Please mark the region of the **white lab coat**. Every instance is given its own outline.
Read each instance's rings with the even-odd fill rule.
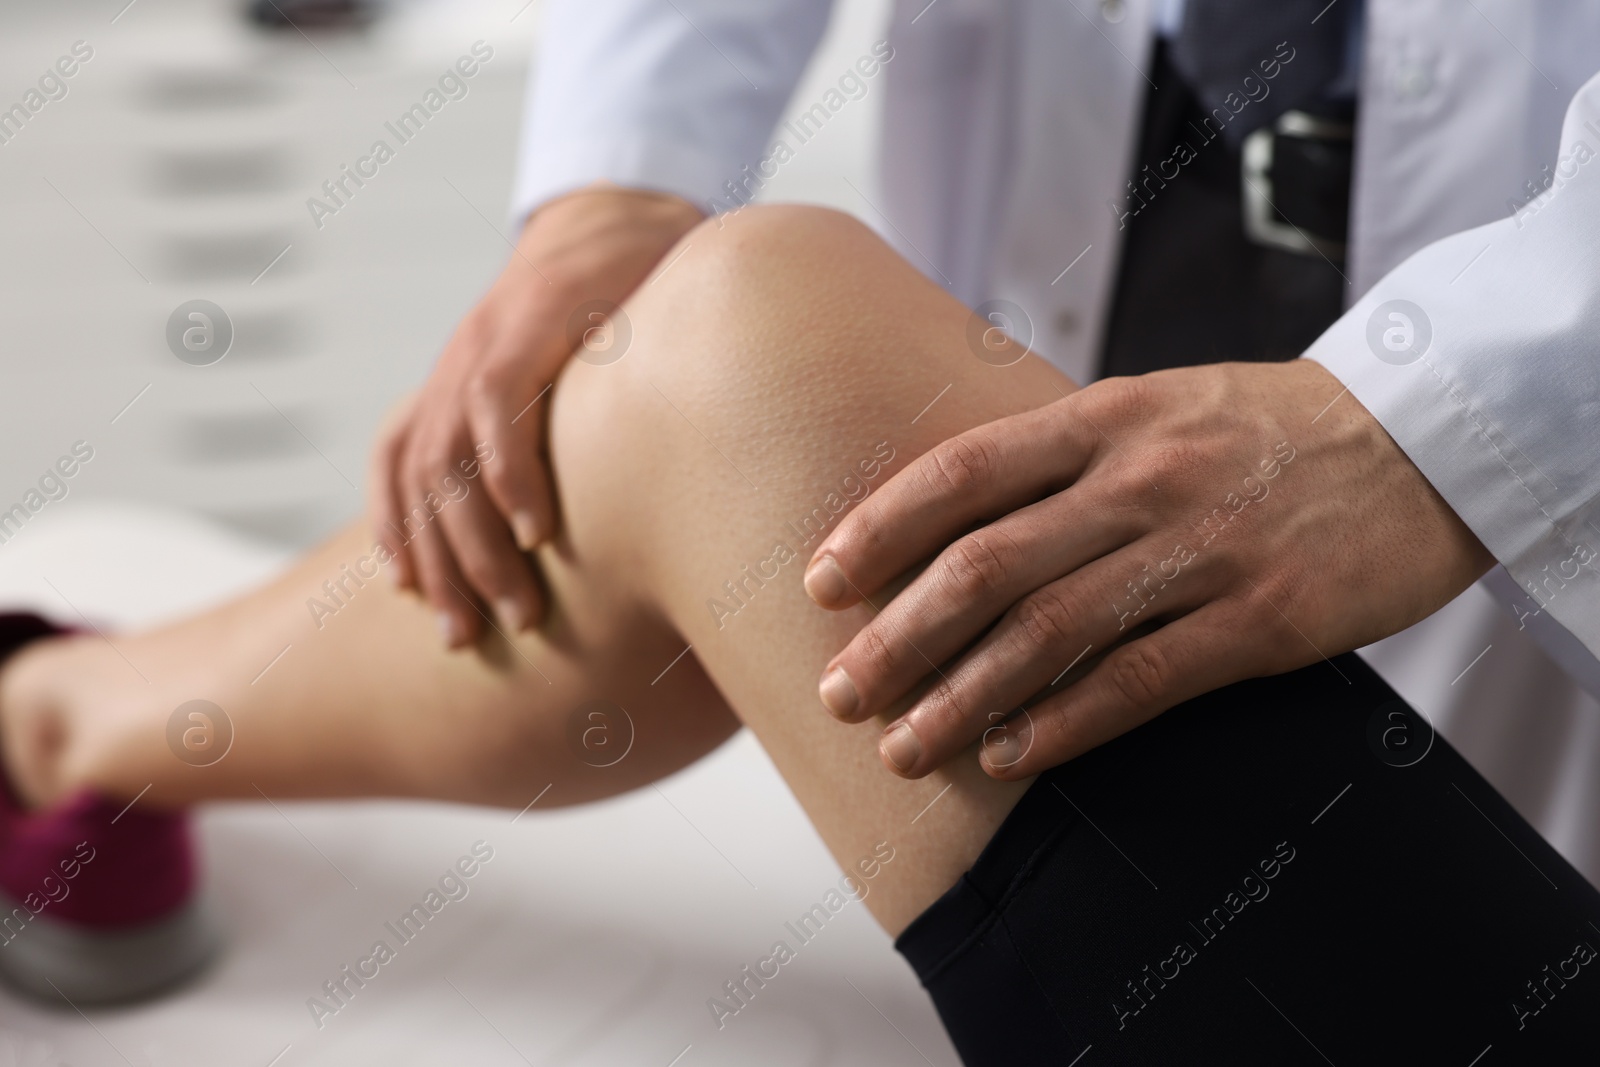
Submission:
[[[1348,384],[1504,566],[1441,614],[1364,652],[1589,878],[1600,881],[1600,708],[1573,681],[1600,695],[1600,199],[1600,103],[1600,3],[1548,0],[1367,0],[1350,258],[1351,310],[1307,352]],[[883,68],[882,231],[916,265],[968,303],[1005,297],[1029,314],[1033,346],[1080,382],[1092,378],[1120,249],[1118,211],[1131,165],[1152,42],[1152,0],[897,0],[887,36],[894,56]],[[674,192],[700,204],[726,203],[723,184],[766,156],[775,124],[826,24],[831,0],[550,0],[527,117],[514,206],[521,211],[597,178]],[[1395,299],[1422,308],[1433,338],[1418,360],[1401,364],[1379,358],[1369,326],[1380,306]],[[1530,202],[1530,193],[1551,173],[1556,187]]]

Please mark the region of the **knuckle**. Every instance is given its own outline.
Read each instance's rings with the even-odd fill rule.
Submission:
[[[467,376],[462,384],[460,393],[466,413],[489,413],[497,407],[507,385],[502,376],[489,367],[480,366]]]
[[[426,584],[431,581],[438,586],[443,586],[442,547],[438,539],[438,534],[433,522],[419,518],[426,515],[426,509],[420,505],[404,517],[401,525],[406,538],[406,543]]]
[[[1116,657],[1111,667],[1110,681],[1116,693],[1133,706],[1144,707],[1160,700],[1169,689],[1172,678],[1172,670],[1169,658],[1159,647],[1146,640],[1126,646]]]
[[[445,441],[427,444],[418,452],[416,469],[428,487],[436,485],[441,478],[451,470],[454,456],[451,449]]]
[[[1106,379],[1085,390],[1085,400],[1091,404],[1096,412],[1097,418],[1101,416],[1114,423],[1139,421],[1150,409],[1153,402],[1153,386],[1146,376],[1132,376]]]
[[[1201,472],[1206,466],[1206,452],[1196,441],[1181,437],[1169,437],[1151,449],[1146,464],[1158,478],[1183,479]]]
[[[860,635],[857,651],[866,669],[864,673],[881,677],[890,676],[900,662],[900,657],[893,649],[878,625],[875,623],[868,626]]]
[[[497,496],[506,496],[524,484],[524,480],[513,470],[511,462],[491,465],[481,465],[479,469],[486,487]]]
[[[830,540],[836,556],[847,573],[853,573],[847,559],[858,562],[863,559],[875,557],[891,549],[894,543],[892,531],[874,494],[853,510],[846,513]]]
[[[1277,567],[1265,574],[1257,573],[1251,578],[1252,569],[1247,560],[1234,556],[1229,559],[1233,572],[1239,576],[1244,590],[1254,594],[1250,597],[1256,616],[1276,628],[1289,628],[1288,618],[1292,618],[1303,597],[1302,585],[1295,575]]]
[[[464,387],[469,405],[475,410],[490,414],[496,413],[509,406],[511,393],[520,383],[522,376],[521,368],[503,359],[490,359],[482,362],[467,378]]]
[[[407,490],[425,477],[429,453],[429,448],[423,440],[414,437],[407,443],[399,465],[402,475],[402,489]]]
[[[460,604],[467,598],[461,584],[465,580],[456,567],[444,563],[445,557],[441,551],[423,551],[419,568],[421,585],[429,602],[440,607],[448,607]],[[442,548],[434,543],[431,535],[425,542],[432,549]]]
[[[472,588],[490,597],[509,591],[509,584],[504,579],[502,570],[491,561],[477,552],[458,556],[458,563],[463,575]]]
[[[1112,493],[1117,500],[1141,509],[1159,507],[1162,501],[1158,495],[1160,487],[1183,486],[1203,470],[1205,463],[1203,450],[1195,443],[1178,438],[1153,442],[1141,448],[1134,449],[1126,459],[1118,458],[1115,466],[1108,471]]]
[[[398,449],[394,459],[396,490],[402,494],[408,490],[410,484],[415,481],[420,464],[420,454],[416,440],[412,439],[407,441]]]
[[[946,581],[959,597],[965,600],[978,600],[1001,590],[1005,585],[1012,568],[990,537],[978,532],[962,538],[949,548],[944,565]]]
[[[1309,603],[1305,588],[1293,575],[1276,573],[1256,580],[1250,605],[1258,627],[1270,636],[1279,647],[1304,646],[1306,639],[1293,621],[1299,617],[1304,628],[1316,632],[1306,619],[1315,619],[1318,614],[1315,610],[1316,605]]]
[[[447,603],[445,595],[451,591],[440,569],[427,551],[421,550],[414,555],[418,585],[423,596],[430,604],[441,606]]]
[[[940,677],[931,684],[921,701],[920,719],[934,730],[940,731],[953,729],[968,720],[968,705],[957,684],[947,677]]]
[[[1059,711],[1044,713],[1034,711],[1028,715],[1025,725],[1018,729],[1026,731],[1027,752],[1037,759],[1041,757],[1048,761],[1050,754],[1072,751],[1081,737],[1082,726],[1076,717]]]
[[[957,492],[971,491],[984,485],[992,479],[998,460],[998,451],[992,441],[983,435],[968,433],[943,442],[932,450],[928,476],[935,480],[939,489]]]
[[[1077,629],[1077,612],[1060,594],[1046,590],[1031,595],[1020,603],[1017,610],[1017,627],[1034,649],[1049,651],[1054,650],[1064,643]]]

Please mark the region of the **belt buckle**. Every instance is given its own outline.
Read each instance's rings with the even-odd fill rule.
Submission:
[[[1296,110],[1283,112],[1272,125],[1254,131],[1246,137],[1242,145],[1241,182],[1244,228],[1247,237],[1255,243],[1305,255],[1320,255],[1336,262],[1343,261],[1347,241],[1313,233],[1293,224],[1276,206],[1277,197],[1271,176],[1278,139],[1284,137],[1339,143],[1351,143],[1354,133],[1354,124],[1330,120]]]

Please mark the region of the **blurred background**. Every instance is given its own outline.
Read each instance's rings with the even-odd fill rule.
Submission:
[[[9,358],[0,406],[0,498],[8,507],[73,440],[89,440],[97,456],[70,488],[74,495],[131,499],[183,508],[280,545],[304,548],[358,513],[368,443],[385,408],[422,381],[458,319],[502,267],[513,235],[507,208],[524,88],[540,20],[539,0],[395,0],[361,3],[228,0],[72,0],[0,6],[0,106],[8,107],[78,41],[93,49],[61,99],[50,101],[0,148],[0,211],[5,237],[0,283]],[[479,39],[494,49],[462,100],[453,101],[336,215],[315,224],[305,203],[380,138],[397,143],[384,129]],[[877,98],[869,93],[770,183],[765,195],[862,209],[846,178],[868,189]],[[237,330],[231,352],[215,366],[192,367],[172,357],[164,333],[169,313],[190,299],[207,299],[225,310]],[[820,79],[846,66],[875,39],[888,10],[881,0],[842,3],[830,40],[813,65]],[[317,14],[348,9],[357,28],[317,27]],[[297,12],[296,28],[279,24],[279,12]],[[818,95],[805,84],[796,99]]]
[[[423,379],[458,319],[502,266],[513,234],[507,208],[519,116],[542,11],[538,0],[399,0],[379,5],[223,0],[73,0],[0,6],[0,109],[17,102],[61,56],[92,50],[60,94],[14,129],[0,122],[0,296],[5,348],[0,404],[0,510],[23,498],[48,466],[82,440],[94,451],[68,488],[0,546],[0,600],[71,618],[70,608],[117,627],[149,624],[247,588],[360,512],[368,443],[384,410]],[[157,1003],[86,1014],[0,995],[0,1067],[359,1064],[699,1065],[956,1064],[931,1006],[864,908],[848,908],[752,1006],[719,1031],[705,1004],[837,881],[839,872],[758,747],[744,734],[707,761],[653,789],[593,808],[550,815],[401,803],[215,805],[201,816],[207,884],[231,931],[228,955],[197,983]],[[497,850],[470,891],[338,1016],[317,1027],[305,1003],[478,839]],[[877,97],[871,94],[830,123],[764,194],[867,212],[854,189],[872,189]],[[462,99],[451,102],[336,214],[316,226],[306,204],[479,39],[494,49]],[[881,34],[883,0],[845,0],[796,100],[807,100]],[[220,306],[235,331],[225,359],[200,367],[175,358],[166,336],[172,312],[193,299]]]

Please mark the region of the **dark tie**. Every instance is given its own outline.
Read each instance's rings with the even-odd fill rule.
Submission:
[[[1172,62],[1207,109],[1219,109],[1230,118],[1224,125],[1227,142],[1237,146],[1250,131],[1267,124],[1285,111],[1305,106],[1318,98],[1343,69],[1349,11],[1359,0],[1210,0],[1187,0],[1182,26],[1171,44]]]

